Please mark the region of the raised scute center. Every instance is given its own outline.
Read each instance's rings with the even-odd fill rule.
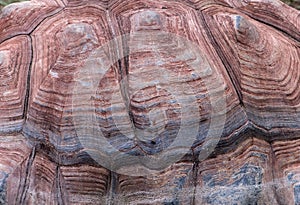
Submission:
[[[95,32],[91,25],[84,23],[73,23],[75,24],[70,24],[58,33],[57,33],[56,37],[59,41],[62,47],[63,55],[71,57],[88,52],[94,49],[95,45],[99,44],[98,43],[97,37]]]
[[[154,11],[142,11],[135,15],[134,18],[136,23],[135,28],[134,30],[138,31],[143,30],[161,30],[162,28],[162,22],[160,14]]]

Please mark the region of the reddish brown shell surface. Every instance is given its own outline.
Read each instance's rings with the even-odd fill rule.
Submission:
[[[276,0],[223,0],[217,1],[195,0],[165,1],[143,0],[34,0],[6,6],[0,16],[0,204],[214,204],[300,204],[300,12]]]

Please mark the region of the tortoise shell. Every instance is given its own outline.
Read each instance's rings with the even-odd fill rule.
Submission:
[[[0,15],[0,154],[0,204],[210,204],[300,204],[300,12],[276,0],[222,0],[218,1],[188,0],[175,1],[131,0],[34,0],[6,6]]]

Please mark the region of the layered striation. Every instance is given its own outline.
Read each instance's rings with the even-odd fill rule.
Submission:
[[[295,140],[288,141],[284,140],[280,140],[273,143],[272,145],[276,161],[274,169],[277,171],[275,176],[278,180],[276,185],[275,185],[278,190],[279,194],[279,198],[281,198],[280,204],[281,203],[297,204],[300,202],[299,193],[299,184],[300,180],[299,175],[300,168],[299,151],[299,139]]]
[[[233,0],[211,1],[193,0],[171,1],[137,0],[120,0],[106,1],[86,0],[34,1],[6,6],[0,16],[0,204],[218,204],[300,204],[300,182],[299,151],[300,109],[299,12],[277,1],[237,1]]]
[[[80,70],[93,50],[108,40],[109,31],[105,17],[105,11],[100,7],[87,5],[80,7],[71,7],[45,20],[31,35],[34,49],[30,87],[29,106],[27,116],[27,120],[23,132],[26,136],[34,141],[40,142],[47,147],[54,147],[54,153],[51,149],[49,154],[58,161],[64,161],[64,157],[58,158],[59,152],[72,154],[82,148],[78,141],[72,120],[72,110],[80,109],[85,105],[73,103],[72,98],[73,90],[75,86],[76,73]],[[76,15],[81,12],[80,16]]]
[[[11,204],[92,204],[104,204],[106,200],[105,196],[108,191],[109,171],[99,166],[80,165],[74,166],[60,166],[46,155],[33,149],[28,157],[23,159],[19,164],[17,164],[8,176],[6,180],[7,181],[6,190],[9,190],[4,202]]]
[[[0,110],[1,114],[0,121],[0,133],[6,133],[20,131],[24,122],[24,117],[27,106],[26,104],[27,100],[27,87],[29,83],[27,76],[29,75],[29,69],[31,61],[32,52],[31,47],[31,42],[29,36],[21,35],[10,39],[0,44]]]
[[[256,20],[263,23],[274,27],[282,31],[289,36],[299,41],[300,37],[300,20],[299,11],[287,5],[280,1],[265,1],[261,0],[255,1],[252,0],[248,1],[243,0],[241,1],[229,0],[225,0],[226,4],[246,14]],[[281,12],[284,10],[285,12]]]
[[[194,182],[195,178],[193,170],[194,165],[189,162],[180,162],[164,170],[158,174],[154,175],[149,175],[146,177],[135,177],[131,176],[119,175],[115,180],[118,184],[113,200],[114,203],[119,204],[135,204],[139,203],[148,204],[192,204],[194,203]]]
[[[263,204],[265,203],[278,204],[276,193],[274,190],[272,182],[273,182],[272,152],[270,144],[262,140],[251,137],[241,143],[237,149],[226,154],[217,156],[216,158],[209,159],[198,164],[197,191],[195,195],[197,203],[195,204],[222,204],[220,203],[229,204],[233,203],[242,204]]]
[[[216,6],[204,10],[204,17],[211,31],[215,41],[218,45],[216,48],[220,51],[221,55],[228,64],[227,68],[238,92],[239,92],[249,120],[256,129],[266,133],[273,133],[272,137],[284,137],[283,133],[292,133],[299,130],[299,81],[300,77],[299,68],[299,43],[269,26],[256,21],[243,14],[232,9]]]
[[[22,135],[18,134],[8,135],[1,135],[0,142],[0,198],[0,204],[6,204],[13,194],[13,189],[17,189],[17,187],[13,187],[11,190],[11,184],[10,179],[13,178],[15,170],[22,164],[26,163],[26,160],[30,154],[31,148],[30,144],[26,140]]]
[[[58,12],[63,9],[64,5],[62,1],[58,0],[34,0],[32,1],[26,1],[15,4],[11,4],[2,9],[0,15],[0,28],[1,32],[0,37],[0,42],[21,34],[28,34],[32,32],[44,19]]]
[[[158,5],[152,1],[120,2],[115,0],[111,5],[111,22],[119,27],[113,28],[117,35],[131,35],[123,41],[122,50],[127,56],[124,60],[124,65],[121,69],[122,79],[125,85],[125,101],[128,105],[128,111],[131,115],[136,135],[143,138],[139,145],[146,153],[150,151],[154,153],[175,143],[179,143],[174,140],[181,137],[187,141],[194,141],[190,146],[195,148],[195,152],[199,152],[206,137],[226,137],[232,134],[233,130],[243,129],[247,122],[246,116],[239,104],[238,96],[220,59],[214,50],[199,18],[195,10],[183,3],[176,2],[165,2]],[[182,136],[183,130],[188,130],[189,138]],[[214,130],[214,134],[208,133],[209,129]],[[231,122],[231,128],[227,129],[227,124]],[[225,126],[224,132],[217,132]]]

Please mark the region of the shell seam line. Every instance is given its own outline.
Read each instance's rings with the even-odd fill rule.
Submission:
[[[24,124],[27,118],[27,115],[29,103],[29,98],[31,85],[30,84],[31,79],[31,75],[33,60],[33,41],[31,36],[29,36],[30,40],[30,50],[31,54],[30,58],[30,62],[27,75],[26,84],[26,91],[24,103],[23,114],[22,119],[24,119]]]
[[[249,15],[251,14],[247,12],[240,9],[237,10],[244,14],[252,18],[258,22],[265,25],[270,27],[274,29],[279,31],[288,37],[299,43],[300,39],[299,37],[294,36],[281,28],[276,26],[277,25],[269,23],[265,21],[264,21],[261,19],[252,15]],[[290,22],[293,26],[295,28],[296,28],[295,25]],[[295,33],[297,33],[296,30]]]
[[[36,149],[37,148],[33,147],[32,151],[29,157],[28,156],[28,161],[26,167],[26,173],[23,186],[22,191],[22,193],[20,195],[20,204],[24,204],[24,203],[26,199],[27,194],[29,186],[29,184],[28,184],[30,180],[30,174],[32,165],[35,158],[36,153]]]
[[[203,24],[205,30],[210,41],[210,42],[213,46],[224,67],[225,68],[227,73],[234,88],[236,93],[237,93],[239,100],[240,104],[244,109],[244,105],[242,99],[242,94],[237,87],[239,87],[238,83],[237,85],[237,80],[236,76],[232,76],[230,70],[232,70],[230,65],[228,61],[224,55],[223,55],[219,45],[218,44],[216,40],[212,34],[203,14],[202,11],[199,10],[201,20]]]
[[[27,119],[27,115],[29,107],[29,102],[31,87],[31,79],[33,63],[34,52],[33,45],[33,39],[31,35],[41,23],[45,21],[46,19],[59,13],[63,10],[64,10],[64,8],[58,11],[53,14],[46,17],[34,27],[32,31],[27,34],[20,34],[23,35],[29,36],[30,40],[30,47],[31,53],[30,62],[28,70],[26,86],[25,102],[24,103],[23,114],[22,119],[24,119],[24,123],[25,123]],[[10,38],[13,38],[17,36],[14,36]],[[8,40],[7,38],[6,40]]]

